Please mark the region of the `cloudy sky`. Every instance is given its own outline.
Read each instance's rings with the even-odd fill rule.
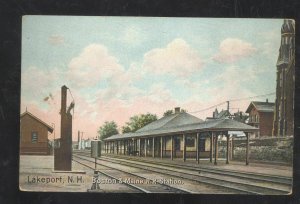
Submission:
[[[206,111],[199,111],[228,100],[233,100],[275,92],[276,78],[276,63],[280,41],[280,30],[283,19],[223,19],[201,18],[157,18],[125,17],[84,17],[24,16],[22,30],[22,71],[21,94],[21,112],[28,110],[49,124],[55,123],[56,137],[60,135],[60,89],[63,84],[69,87],[72,93],[68,92],[68,104],[74,99],[75,103],[73,126],[73,139],[77,138],[77,130],[84,132],[84,138],[91,138],[97,136],[97,130],[104,122],[114,120],[120,128],[132,115],[149,112],[161,117],[164,111],[178,106],[185,109],[192,114],[203,119],[211,115],[214,108]],[[244,100],[234,101],[230,103],[231,112],[239,111],[245,111],[251,100],[265,100],[274,101],[274,95]],[[226,108],[226,103],[216,107],[220,110]]]

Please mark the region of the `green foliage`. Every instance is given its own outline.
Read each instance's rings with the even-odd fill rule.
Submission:
[[[168,110],[164,112],[163,116],[168,116],[173,114],[173,110]]]
[[[101,126],[98,131],[98,134],[101,140],[102,140],[113,135],[118,134],[117,125],[114,121],[105,121],[104,125]]]
[[[152,122],[157,120],[157,116],[155,114],[147,113],[148,114],[144,114],[136,115],[131,117],[129,122],[127,122],[125,126],[122,127],[122,133],[134,132],[139,129],[143,127]]]
[[[122,133],[127,133],[132,132],[129,126],[123,126],[122,129]]]

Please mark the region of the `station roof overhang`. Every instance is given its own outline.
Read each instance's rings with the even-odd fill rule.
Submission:
[[[179,126],[172,127],[160,129],[156,129],[147,131],[136,132],[132,133],[128,133],[113,135],[103,140],[106,141],[110,141],[127,139],[142,138],[152,137],[165,136],[196,133],[213,132],[221,132],[236,131],[240,131],[248,133],[253,132],[257,132],[259,129],[255,127],[245,124],[231,119],[214,119],[216,120],[212,120],[196,123]]]

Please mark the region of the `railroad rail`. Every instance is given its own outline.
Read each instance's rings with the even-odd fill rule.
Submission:
[[[288,187],[290,187],[290,181],[284,177],[270,175],[250,173],[248,172],[241,172],[233,171],[208,168],[199,167],[199,168],[189,166],[185,166],[178,164],[169,164],[161,162],[149,161],[142,161],[139,159],[126,158],[118,157],[112,156],[114,157],[102,157],[98,159],[104,161],[118,164],[137,168],[153,172],[188,180],[220,187],[225,189],[229,189],[235,191],[236,193],[259,194],[281,194],[279,195],[291,193]],[[84,156],[89,158],[89,154],[84,152],[75,152],[75,154]]]
[[[99,173],[106,176],[107,177],[112,179],[117,182],[122,178],[124,180],[120,183],[126,185],[133,189],[137,190],[138,192],[149,193],[195,193],[195,192],[180,188],[181,187],[176,187],[163,183],[157,183],[154,179],[150,179],[143,176],[119,169],[113,167],[97,162],[97,166],[102,166],[109,169],[109,173],[105,170],[103,169],[99,170],[95,170]],[[86,167],[94,170],[94,161],[75,155],[74,154],[72,160]]]
[[[123,160],[126,159],[126,161],[131,160],[129,161],[144,162],[150,164],[166,166],[167,167],[172,167],[177,168],[194,171],[198,171],[200,173],[206,172],[209,173],[220,174],[228,176],[233,176],[237,178],[243,178],[255,181],[262,181],[269,182],[277,184],[291,186],[292,184],[292,178],[284,176],[280,176],[267,174],[256,173],[237,171],[233,170],[219,169],[208,167],[200,166],[198,167],[190,166],[187,164],[184,165],[180,164],[172,164],[164,162],[158,161],[145,160],[141,158],[131,158],[119,156],[111,155],[110,155],[106,157],[109,158],[115,158]]]

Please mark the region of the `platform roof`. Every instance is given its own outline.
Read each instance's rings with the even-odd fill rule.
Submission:
[[[170,127],[166,126],[160,128],[154,129],[144,129],[144,131],[137,131],[133,133],[129,133],[121,134],[114,135],[105,139],[105,141],[124,139],[135,138],[159,136],[166,136],[182,134],[186,133],[207,132],[211,131],[216,132],[237,131],[250,132],[254,132],[258,131],[258,128],[230,119],[214,119],[216,120],[203,121],[195,123],[179,125]]]
[[[181,113],[173,114],[166,116],[162,117],[162,118],[151,123],[136,131],[137,132],[151,131],[152,130],[168,128],[175,127],[183,125],[198,123],[203,122],[203,120],[196,117],[190,114],[183,112]]]

